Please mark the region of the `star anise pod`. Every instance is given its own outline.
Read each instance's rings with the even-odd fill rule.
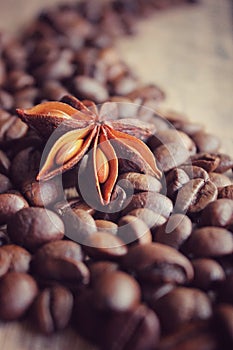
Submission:
[[[145,139],[150,136],[154,126],[136,119],[119,119],[117,104],[106,102],[101,106],[99,112],[96,105],[90,101],[81,101],[71,96],[66,96],[59,102],[46,102],[29,109],[24,110],[18,109],[17,112],[20,118],[39,133],[44,138],[48,139],[55,129],[59,133],[54,142],[53,141],[44,163],[37,177],[37,180],[47,180],[72,168],[77,165],[87,152],[91,149],[91,164],[95,180],[95,184],[99,199],[102,205],[106,205],[110,202],[112,193],[118,177],[119,169],[119,164],[125,164],[124,158],[131,169],[135,170],[132,164],[136,163],[137,171],[161,178],[161,171],[157,168],[155,159],[152,153],[145,143],[141,139]]]

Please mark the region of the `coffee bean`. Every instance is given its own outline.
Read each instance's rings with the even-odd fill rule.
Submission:
[[[159,166],[162,171],[166,172],[176,167],[177,167],[186,161],[190,155],[186,148],[182,145],[178,143],[172,142],[167,144],[159,146],[159,147],[155,149],[154,154]]]
[[[60,100],[64,95],[67,95],[67,91],[66,89],[59,81],[55,80],[49,80],[45,82],[42,88],[42,92],[41,93],[43,98],[45,98],[52,101]]]
[[[171,290],[176,287],[173,284],[169,283],[154,285],[145,283],[141,283],[141,287],[142,291],[143,301],[150,306],[150,307],[154,305],[154,304],[157,300],[165,295],[171,291]]]
[[[223,173],[227,171],[228,170],[233,168],[233,159],[228,155],[220,153],[217,154],[217,155],[220,160],[218,167],[215,170],[215,172],[219,173]]]
[[[185,243],[182,249],[188,256],[195,257],[213,257],[222,256],[228,254],[232,254],[233,250],[233,237],[231,233],[225,229],[217,227],[206,226],[202,228],[194,230],[190,237]]]
[[[149,175],[142,174],[138,173],[130,172],[129,173],[125,173],[119,176],[118,183],[123,189],[127,192],[128,189],[132,188],[135,192],[141,191],[160,192],[162,185],[160,181],[159,181],[155,178]]]
[[[22,272],[26,273],[30,270],[31,255],[27,250],[19,246],[11,244],[9,244],[1,247],[0,249],[1,253],[3,251],[7,253],[10,259],[9,261],[8,272]]]
[[[4,175],[0,173],[0,194],[4,193],[5,192],[6,192],[12,188],[12,185],[10,179]]]
[[[12,95],[8,92],[4,90],[0,90],[0,107],[4,109],[5,110],[11,110],[13,108],[14,104],[14,100]],[[1,72],[0,73],[0,80],[1,78]],[[1,66],[0,65],[0,69],[1,71]]]
[[[229,304],[220,304],[215,310],[214,315],[214,319],[216,330],[216,331],[219,335],[219,339],[221,345],[222,344],[226,350],[228,349],[230,350],[232,346],[233,342],[233,306]]]
[[[10,161],[6,155],[1,149],[0,152],[0,172],[4,175],[8,175],[9,170],[10,166]],[[0,140],[1,142],[1,138],[0,136]]]
[[[34,320],[36,324],[40,331],[46,334],[50,334],[56,331],[64,329],[68,324],[70,320],[72,311],[73,303],[73,296],[69,290],[61,286],[54,286],[56,287],[44,289],[38,296],[35,301],[33,306],[34,316]]]
[[[9,270],[10,262],[10,257],[8,253],[0,248],[0,277],[4,276],[8,271]]]
[[[233,184],[228,186],[227,186],[220,189],[219,188],[219,192],[218,197],[221,198],[227,198],[233,200]]]
[[[192,179],[201,178],[208,182],[209,179],[209,175],[206,170],[205,171],[202,167],[189,165],[182,165],[181,164],[180,169],[184,170],[191,180]]]
[[[192,156],[191,160],[193,166],[197,166],[202,168],[208,172],[212,172],[215,171],[220,163],[220,159],[218,155],[217,154],[205,153],[197,153],[196,155]]]
[[[167,222],[160,226],[156,232],[154,241],[155,240],[157,242],[168,245],[176,249],[179,249],[182,245],[188,238],[191,234],[192,230],[192,223],[190,219],[185,215],[179,214],[173,214],[168,220]]]
[[[207,290],[211,289],[216,283],[225,279],[225,274],[220,264],[218,264],[215,260],[209,259],[199,258],[201,259],[196,259],[192,261],[192,263],[194,270],[194,278],[192,282],[192,285],[200,289]]]
[[[26,208],[21,210],[12,216],[10,221],[8,224],[7,231],[12,241],[17,244],[24,246],[30,250],[34,250],[36,249],[45,243],[63,238],[64,234],[64,227],[63,223],[59,217],[53,212],[42,208]]]
[[[7,88],[8,86],[9,91],[15,91],[20,90],[26,87],[34,85],[34,78],[30,75],[20,70],[12,70],[8,75]]]
[[[225,175],[217,173],[212,172],[214,173],[209,173],[209,177],[211,182],[214,183],[217,188],[218,188],[231,185],[232,183],[230,179]]]
[[[131,211],[135,209],[144,208],[150,209],[166,218],[169,217],[169,216],[173,209],[173,206],[171,200],[165,196],[159,193],[146,192],[143,192],[133,195],[131,201],[127,207],[123,210],[122,215],[125,215]]]
[[[218,137],[202,131],[195,134],[192,137],[197,147],[199,152],[217,152],[220,147],[220,141]]]
[[[28,203],[27,202],[21,195],[12,193],[3,193],[5,194],[0,194],[0,224],[6,224],[14,215],[16,213],[20,210],[28,207]]]
[[[157,243],[153,243],[149,244],[146,244],[135,246],[129,249],[128,253],[122,260],[122,267],[128,271],[133,272],[137,277],[141,281],[142,281],[154,284],[161,283],[176,283],[180,284],[192,279],[193,275],[193,269],[188,259],[180,253],[174,249],[165,245]]]
[[[112,91],[113,89],[113,94],[118,95],[128,96],[132,91],[134,91],[138,84],[138,81],[133,77],[129,75],[124,75],[126,76],[119,76],[118,78],[114,79],[113,84]]]
[[[129,215],[138,217],[140,220],[144,221],[148,228],[150,228],[152,233],[161,225],[166,222],[166,218],[159,214],[149,209],[145,208],[139,208],[131,211],[127,214]]]
[[[98,280],[94,283],[94,287],[93,291],[94,295],[94,299],[93,301],[94,305],[97,309],[105,311],[118,312],[124,312],[132,310],[140,303],[141,293],[140,288],[136,280],[127,274],[119,271],[109,272],[101,275]]]
[[[116,235],[118,231],[118,225],[111,221],[105,220],[95,220],[95,223],[98,231],[103,231],[111,233],[109,234],[114,234]]]
[[[169,333],[176,330],[185,323],[196,320],[205,320],[211,317],[212,313],[212,309],[210,301],[207,295],[199,290],[190,288],[181,287],[177,287],[171,291],[155,302],[153,308],[157,314],[159,318],[164,331]]]
[[[91,284],[94,285],[96,281],[100,280],[99,279],[102,275],[105,276],[105,274],[110,273],[111,273],[118,270],[118,266],[119,267],[117,263],[106,261],[92,261],[90,262],[89,262],[88,266],[90,273]]]
[[[30,306],[36,296],[38,291],[36,283],[34,279],[29,275],[24,273],[14,272],[10,272],[5,275],[0,281],[0,319],[7,321],[11,320],[15,320],[23,316]]]
[[[157,86],[153,84],[149,84],[136,89],[127,95],[129,96],[128,97],[133,100],[140,99],[143,101],[144,100],[153,100],[160,101],[164,99],[165,97],[165,93]]]
[[[84,76],[79,76],[74,79],[75,89],[75,91],[78,97],[82,99],[89,99],[96,102],[97,103],[101,103],[107,100],[108,98],[108,93],[106,89],[103,85],[99,83],[95,80],[91,78]]]
[[[127,248],[124,242],[119,238],[107,232],[103,232],[99,231],[95,233],[86,238],[85,242],[85,246],[83,247],[86,253],[91,257],[95,259],[99,259],[118,260],[124,256],[127,252]]]
[[[70,207],[74,213],[78,210],[80,209],[84,210],[89,214],[93,216],[95,213],[95,209],[94,209],[86,204],[80,197],[72,197],[71,199],[56,202],[53,207],[56,212],[61,216],[64,216],[67,210],[70,210]]]
[[[166,191],[166,195],[170,198],[174,200],[176,197],[178,190],[185,184],[189,182],[189,177],[184,170],[177,168],[175,168],[168,172],[168,173],[166,176],[166,187],[167,185]]]
[[[127,244],[138,244],[136,243],[143,244],[150,243],[152,240],[152,238],[150,230],[146,224],[142,220],[137,217],[129,215],[126,215],[121,218],[118,223],[119,226],[118,231],[118,235],[121,239],[121,240]]]
[[[190,181],[183,186],[179,191],[177,195],[175,206],[175,210],[178,212],[197,213],[204,209],[210,202],[214,201],[217,197],[217,189],[215,185],[210,181],[206,182],[202,179],[197,178]]]
[[[203,211],[201,215],[200,222],[201,226],[212,226],[223,227],[227,227],[232,224],[233,224],[233,202],[231,199],[223,198],[224,199],[219,199],[209,204]]]

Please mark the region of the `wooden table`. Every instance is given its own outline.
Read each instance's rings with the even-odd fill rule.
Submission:
[[[143,82],[154,82],[163,88],[167,93],[167,98],[164,106],[178,110],[189,115],[191,119],[206,124],[207,130],[218,134],[222,141],[224,149],[232,154],[233,149],[233,137],[232,133],[233,123],[233,55],[232,26],[231,18],[232,10],[230,0],[202,0],[201,5],[195,6],[186,5],[155,14],[150,20],[143,21],[138,25],[139,33],[137,37],[120,39],[117,45],[122,56],[137,72]],[[73,330],[69,329],[50,337],[42,336],[30,330],[27,324],[15,322],[6,324],[0,324],[0,350],[86,350],[95,349],[78,337]],[[33,13],[45,4],[54,4],[56,0],[43,0],[30,2],[26,0],[9,0],[1,2],[1,28],[8,28],[12,33],[23,23],[29,19]]]

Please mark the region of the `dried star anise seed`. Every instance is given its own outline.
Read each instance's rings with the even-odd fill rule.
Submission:
[[[61,129],[61,132],[52,145],[44,163],[37,177],[37,180],[47,180],[61,173],[70,169],[76,165],[91,148],[92,155],[92,166],[95,180],[95,184],[100,201],[104,206],[110,202],[112,193],[117,180],[119,169],[119,160],[125,160],[135,165],[137,171],[161,178],[161,171],[157,168],[154,156],[144,142],[138,138],[145,139],[150,136],[154,127],[150,124],[134,119],[118,119],[118,113],[117,104],[107,102],[102,105],[99,111],[94,103],[90,101],[81,101],[71,96],[65,96],[61,102],[46,102],[38,105],[30,109],[24,110],[18,109],[17,112],[20,118],[30,126],[34,128],[39,134],[47,138],[51,135],[54,130]]]

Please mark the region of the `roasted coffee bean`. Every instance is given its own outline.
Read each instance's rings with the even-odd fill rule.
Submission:
[[[2,174],[0,174],[0,194],[4,193],[5,192],[6,192],[12,188],[12,185],[10,179],[6,176]]]
[[[126,312],[134,309],[140,303],[141,293],[140,288],[138,284],[134,278],[127,274],[119,271],[109,272],[101,275],[98,280],[95,281],[93,291],[94,296],[93,305],[98,309],[106,312],[110,311],[113,312]]]
[[[193,350],[217,350],[218,348],[219,342],[213,330],[210,326],[208,321],[196,321],[186,324],[182,325],[179,329],[174,332],[168,334],[162,338],[160,344],[159,342],[158,350],[186,350],[184,349]]]
[[[209,173],[209,177],[211,182],[214,183],[217,188],[222,188],[220,187],[228,186],[232,184],[231,180],[225,175],[217,173],[216,173],[212,172],[214,173]]]
[[[24,246],[30,250],[34,250],[46,243],[55,240],[62,239],[64,235],[64,227],[63,223],[59,217],[53,212],[42,208],[34,208],[26,208],[21,210],[12,216],[8,224],[7,231],[12,241],[17,244]]]
[[[39,294],[35,301],[33,306],[34,316],[34,320],[36,324],[40,331],[46,334],[50,334],[56,331],[64,329],[68,324],[70,320],[72,311],[73,303],[73,296],[69,290],[61,286],[53,286],[55,287],[45,289]]]
[[[166,195],[170,198],[174,200],[176,197],[178,191],[184,184],[188,183],[190,179],[189,177],[184,170],[177,168],[174,169],[168,172],[168,173],[166,176]]]
[[[231,232],[225,229],[217,227],[206,226],[202,228],[194,230],[189,238],[185,243],[182,249],[188,256],[193,257],[215,257],[222,256],[233,253],[233,237]]]
[[[142,294],[142,298],[144,302],[148,304],[149,306],[153,305],[155,301],[162,297],[166,294],[170,292],[175,287],[172,283],[168,283],[155,285],[145,283],[141,283]]]
[[[166,218],[168,218],[173,209],[173,206],[171,200],[165,196],[159,193],[146,192],[142,192],[132,196],[131,202],[129,204],[123,211],[122,215],[126,215],[127,214],[134,209],[145,208],[149,209],[165,217]]]
[[[0,247],[4,245],[9,244],[9,238],[6,234],[5,232],[0,230]]]
[[[7,253],[10,259],[9,262],[8,270],[6,271],[10,272],[12,271],[15,272],[23,272],[27,273],[30,269],[31,255],[27,250],[19,246],[11,244],[7,244],[9,245],[5,245],[0,248],[0,252],[1,252],[3,251]]]
[[[228,155],[220,153],[217,154],[217,155],[220,160],[218,167],[215,170],[215,172],[219,173],[223,173],[227,171],[228,170],[233,168],[233,159]]]
[[[154,154],[159,166],[162,171],[166,172],[176,167],[177,167],[183,163],[188,159],[190,155],[187,149],[181,144],[173,142],[167,144],[159,146],[159,147],[155,149]]]
[[[142,281],[154,284],[163,283],[176,283],[181,284],[193,278],[193,269],[188,259],[183,255],[174,249],[159,243],[152,243],[150,244],[146,244],[135,246],[129,249],[128,253],[122,260],[122,267],[127,270],[134,273],[140,281]]]
[[[209,179],[209,175],[206,170],[205,171],[202,167],[190,165],[182,165],[181,164],[180,169],[184,170],[191,180],[192,179],[201,178],[208,182]]]
[[[52,179],[45,182],[31,181],[26,182],[22,184],[22,192],[28,201],[32,206],[43,207],[47,207],[55,202],[60,200],[64,196],[63,191],[62,184],[58,181],[60,180]]]
[[[133,99],[131,100],[141,99],[142,101],[145,100],[153,100],[160,101],[164,99],[165,97],[165,93],[157,86],[153,84],[149,84],[138,88],[130,93],[128,94],[128,98]]]
[[[134,192],[142,191],[159,192],[161,191],[162,186],[161,182],[156,179],[156,178],[149,175],[142,174],[138,173],[130,172],[129,173],[125,173],[119,176],[118,183],[127,193],[127,190],[132,188]]]
[[[127,96],[133,91],[134,91],[137,86],[138,86],[138,82],[135,78],[135,77],[128,75],[124,75],[126,76],[120,76],[112,81],[112,91],[114,95]]]
[[[107,100],[109,95],[108,94],[107,90],[102,84],[91,78],[86,76],[79,76],[75,78],[74,79],[75,91],[77,96],[82,99],[89,99],[97,103],[101,103]]]
[[[0,151],[0,172],[4,175],[8,175],[10,166],[10,161],[6,155],[1,149]]]
[[[162,328],[165,332],[172,332],[180,328],[184,324],[191,321],[200,320],[205,320],[210,318],[212,314],[212,310],[211,303],[207,295],[197,289],[188,288],[182,287],[177,287],[172,290],[168,293],[156,301],[153,307],[161,322]]]
[[[99,278],[103,275],[104,276],[106,275],[104,274],[111,273],[118,270],[119,267],[117,263],[112,262],[108,261],[90,261],[88,265],[88,262],[87,262],[90,273],[90,277],[91,283],[93,286],[97,280],[98,282]]]
[[[68,94],[67,90],[66,89],[59,81],[53,80],[49,80],[45,82],[45,83],[42,87],[42,93],[41,91],[42,98],[47,99],[53,101],[53,100],[56,101],[60,100],[63,96]]]
[[[3,250],[0,247],[0,277],[1,277],[7,273],[9,269],[10,263],[10,257],[7,252]]]
[[[232,224],[233,224],[233,200],[225,198],[221,199],[219,199],[209,204],[203,211],[201,215],[200,222],[201,226],[212,226],[223,227],[227,227]]]
[[[35,280],[29,275],[24,273],[14,272],[10,272],[5,275],[0,281],[0,319],[8,321],[11,320],[15,320],[23,316],[28,309],[32,303],[38,292],[37,286]]]
[[[116,235],[118,231],[118,225],[111,221],[105,220],[95,220],[95,223],[98,231],[103,231],[111,233]]]
[[[13,70],[8,74],[7,85],[9,91],[15,91],[20,90],[26,87],[35,85],[34,84],[34,78],[30,75],[20,70]]]
[[[24,197],[19,194],[13,193],[2,193],[4,194],[0,194],[0,224],[6,224],[14,215],[16,213],[20,210],[29,206],[27,202],[24,198]]]
[[[192,230],[192,223],[190,219],[185,215],[181,214],[173,214],[168,220],[168,221],[159,227],[156,232],[154,241],[155,240],[157,242],[168,245],[174,248],[179,249],[182,245],[188,238],[191,234]]]
[[[233,184],[228,186],[227,186],[220,189],[219,190],[218,197],[221,198],[227,198],[233,200]]]
[[[233,306],[229,304],[222,304],[218,305],[214,312],[214,324],[215,322],[216,331],[219,336],[220,345],[221,343],[223,347],[223,348],[227,350],[232,348],[233,340]]]
[[[11,110],[13,108],[14,104],[14,99],[12,95],[8,92],[4,90],[0,90],[0,108],[1,108],[5,110]],[[1,77],[1,72],[0,75]]]
[[[124,256],[127,252],[127,248],[124,242],[119,238],[118,237],[107,232],[101,231],[103,232],[99,231],[95,233],[94,233],[88,237],[87,237],[85,241],[85,245],[83,248],[87,254],[91,257],[95,259],[99,259],[118,260]]]
[[[143,244],[150,243],[152,240],[152,236],[150,230],[143,220],[142,222],[140,218],[130,215],[126,215],[121,218],[118,223],[119,226],[118,231],[118,235],[125,244]]]
[[[195,134],[192,137],[196,145],[199,152],[216,152],[219,150],[220,146],[220,141],[218,137],[202,131]]]
[[[200,212],[202,210],[211,202],[217,198],[217,189],[215,185],[210,181],[205,182],[203,179],[197,179],[190,180],[190,181],[183,186],[179,191],[177,195],[175,206],[175,210],[178,212],[191,213],[191,214]]]
[[[196,155],[191,157],[192,164],[193,166],[197,166],[202,168],[208,172],[212,172],[215,171],[220,163],[220,159],[218,155],[217,154],[205,153],[197,153]]]
[[[212,288],[216,283],[225,279],[225,273],[223,269],[220,264],[218,264],[215,260],[209,259],[199,258],[201,259],[196,259],[192,261],[192,263],[194,270],[194,277],[192,283],[193,286],[199,288],[199,289],[208,290]]]
[[[149,209],[145,208],[137,208],[139,209],[135,209],[129,212],[128,215],[135,216],[144,221],[148,228],[150,228],[152,233],[160,226],[164,223],[166,222],[166,218],[163,216]]]

